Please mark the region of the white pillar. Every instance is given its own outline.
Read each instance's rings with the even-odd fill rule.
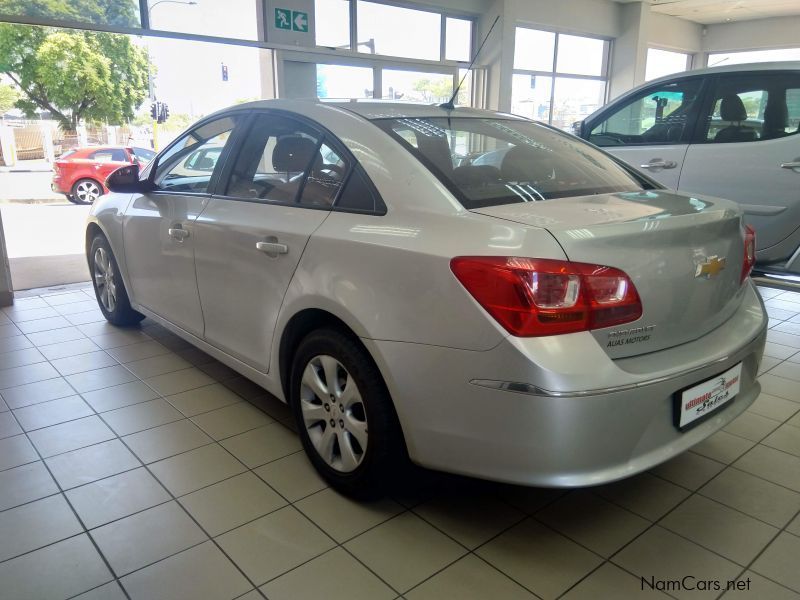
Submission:
[[[83,147],[88,146],[88,136],[87,131],[85,125],[77,125],[76,131],[78,139],[78,143],[79,147]]]
[[[16,166],[17,158],[17,151],[13,128],[6,126],[0,125],[0,148],[2,149],[3,159],[7,167]]]
[[[107,125],[106,127],[107,133],[108,145],[113,146],[117,145],[117,126]]]
[[[53,139],[53,133],[51,124],[48,122],[43,122],[41,125],[42,139],[44,155],[45,160],[52,165],[55,161],[55,151]]]
[[[8,255],[6,248],[2,219],[2,215],[0,212],[0,306],[7,306],[13,304],[13,290]]]
[[[609,75],[610,100],[637,86],[644,83],[649,35],[651,10],[649,4],[642,2],[637,2],[620,5],[621,35],[613,41],[612,51],[611,71]]]

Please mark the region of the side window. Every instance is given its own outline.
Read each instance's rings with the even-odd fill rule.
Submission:
[[[682,140],[689,118],[698,105],[701,81],[698,77],[684,82],[669,83],[650,89],[643,95],[630,101],[592,129],[588,140],[599,146],[647,145],[677,143]]]
[[[301,205],[328,207],[332,206],[343,184],[348,172],[348,165],[338,152],[331,148],[327,143],[323,143],[320,147],[309,172],[300,200]]]
[[[330,207],[335,199],[348,170],[348,166],[340,153],[327,143],[320,143],[321,134],[300,121],[278,115],[268,114],[258,114],[250,127],[232,170],[226,192],[227,196],[271,202]]]
[[[335,208],[345,210],[352,211],[384,214],[386,210],[385,206],[371,183],[368,179],[366,175],[360,167],[355,167],[345,185],[344,189],[335,204]]]
[[[716,83],[710,107],[710,114],[706,113],[703,138],[708,142],[715,143],[748,142],[778,138],[797,133],[800,122],[800,78],[770,73],[757,73],[759,74],[720,77]]]
[[[161,157],[156,167],[155,184],[158,189],[166,191],[202,193],[206,192],[222,152],[228,142],[238,119],[238,116],[228,116],[204,124],[184,136]]]
[[[103,149],[90,154],[89,159],[99,162],[128,162],[128,159],[123,149]]]

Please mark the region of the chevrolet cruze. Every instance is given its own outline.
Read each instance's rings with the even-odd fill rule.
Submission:
[[[400,104],[269,101],[237,106],[202,119],[140,171],[137,165],[123,167],[108,178],[109,193],[93,205],[86,230],[87,254],[100,308],[112,324],[131,325],[148,316],[262,386],[291,406],[309,460],[332,485],[352,495],[375,494],[406,458],[425,467],[501,481],[540,486],[581,486],[608,482],[640,472],[681,453],[738,417],[760,394],[756,376],[765,341],[767,315],[750,277],[756,241],[736,204],[715,198],[675,194],[580,139],[528,120],[486,111]],[[210,170],[184,170],[185,157],[207,147],[219,155]]]

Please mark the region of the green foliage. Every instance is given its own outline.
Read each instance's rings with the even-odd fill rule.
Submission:
[[[74,129],[81,120],[107,121],[111,124],[120,124],[133,118],[135,110],[147,96],[148,61],[146,52],[133,44],[128,36],[110,33],[56,29],[0,23],[0,72],[7,74],[23,93],[23,97],[15,104],[29,116],[34,116],[38,109],[48,110],[67,128]]]
[[[62,20],[112,25],[122,27],[139,27],[137,4],[134,0],[0,0],[0,14],[42,17]]]
[[[0,84],[0,115],[4,114],[14,107],[16,102],[19,98],[19,94],[16,89],[9,85],[4,84]]]

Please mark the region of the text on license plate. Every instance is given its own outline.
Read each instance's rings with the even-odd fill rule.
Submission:
[[[732,400],[739,393],[742,364],[739,363],[727,371],[715,377],[682,392],[680,397],[679,414],[679,428],[682,428],[694,421],[706,415]]]

